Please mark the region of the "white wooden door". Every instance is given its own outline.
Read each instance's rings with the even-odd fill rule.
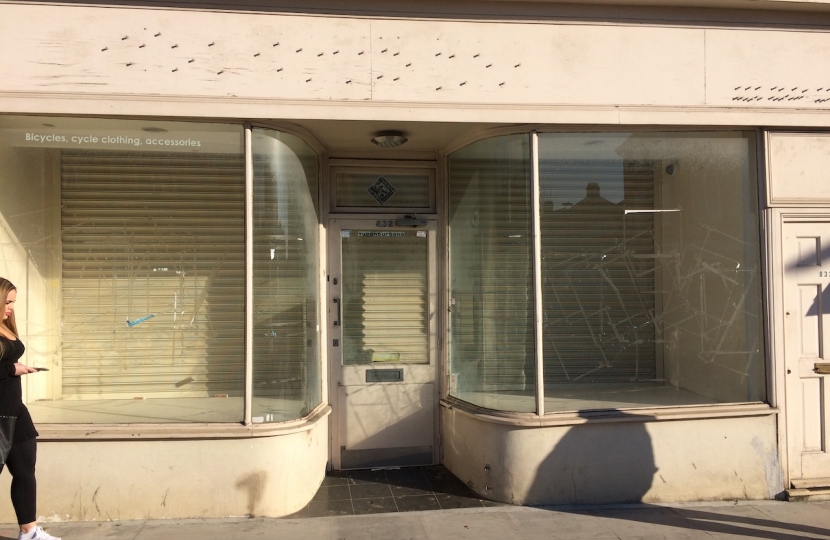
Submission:
[[[824,369],[830,374],[830,351],[826,347],[830,342],[830,244],[830,223],[813,222],[809,223],[785,223],[783,239],[785,335],[786,405],[790,480],[830,478],[830,429],[828,374],[823,374]]]
[[[330,224],[329,327],[331,368],[338,394],[332,396],[336,405],[332,459],[334,468],[343,469],[434,464],[437,453],[435,441],[438,391],[436,381],[436,279],[437,227],[434,221],[418,220],[419,226],[405,225],[401,219],[331,219]]]

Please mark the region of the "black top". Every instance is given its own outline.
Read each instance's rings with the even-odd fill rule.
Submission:
[[[22,402],[22,391],[21,376],[15,376],[15,364],[21,357],[26,349],[19,339],[13,341],[0,334],[5,349],[0,361],[0,416],[17,416],[14,433],[13,444],[18,444],[34,438],[38,435],[28,410]]]

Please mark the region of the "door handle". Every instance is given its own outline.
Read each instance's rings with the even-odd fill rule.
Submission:
[[[336,318],[333,324],[335,327],[340,326],[341,314],[341,305],[340,298],[334,297],[333,302],[337,305],[336,312]]]
[[[830,363],[815,363],[814,365],[814,369],[813,371],[818,374],[830,374]]]

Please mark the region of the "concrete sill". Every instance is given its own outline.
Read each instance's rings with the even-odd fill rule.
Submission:
[[[484,422],[521,427],[544,427],[577,425],[591,423],[626,422],[646,422],[755,416],[764,416],[777,414],[779,410],[764,403],[751,403],[700,405],[694,405],[678,407],[659,407],[616,410],[599,410],[593,411],[552,413],[541,417],[532,413],[512,413],[487,409],[453,398],[447,398],[440,401],[442,408],[456,411]]]
[[[282,436],[309,430],[331,413],[331,405],[321,404],[304,418],[287,422],[244,425],[240,423],[202,423],[138,424],[40,424],[36,426],[40,436],[37,438],[41,441],[101,440],[148,440],[181,439],[226,439]]]

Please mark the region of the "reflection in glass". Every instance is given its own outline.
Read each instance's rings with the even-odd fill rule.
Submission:
[[[241,127],[212,124],[57,118],[3,117],[0,121],[0,178],[4,195],[0,204],[1,274],[20,286],[18,318],[27,350],[24,362],[52,370],[26,379],[27,404],[37,423],[217,422],[241,421],[245,358],[239,352],[244,346],[244,165]]]
[[[540,174],[544,324],[545,411],[761,401],[765,399],[764,362],[761,319],[759,238],[752,135],[738,133],[702,134],[546,134],[540,136]]]
[[[321,402],[321,389],[319,348],[318,295],[319,282],[317,192],[318,166],[316,153],[298,137],[270,130],[254,129],[252,143],[254,166],[254,218],[253,275],[254,284],[253,357],[253,422],[274,422],[302,418]]]
[[[450,391],[453,396],[487,408],[526,412],[535,410],[535,380],[532,268],[530,157],[528,135],[519,135],[489,139],[475,143],[451,155],[449,162],[450,249],[450,304],[451,330],[450,339]]]
[[[544,393],[545,412],[764,401],[766,397],[761,301],[760,248],[753,133],[643,133],[564,133],[539,135],[539,150]],[[477,405],[511,411],[533,411],[534,382],[531,271],[529,171],[526,136],[481,140],[449,156],[451,363],[450,394]]]
[[[427,231],[390,230],[343,230],[342,235],[342,341],[344,365],[390,363],[429,364],[428,250]]]

